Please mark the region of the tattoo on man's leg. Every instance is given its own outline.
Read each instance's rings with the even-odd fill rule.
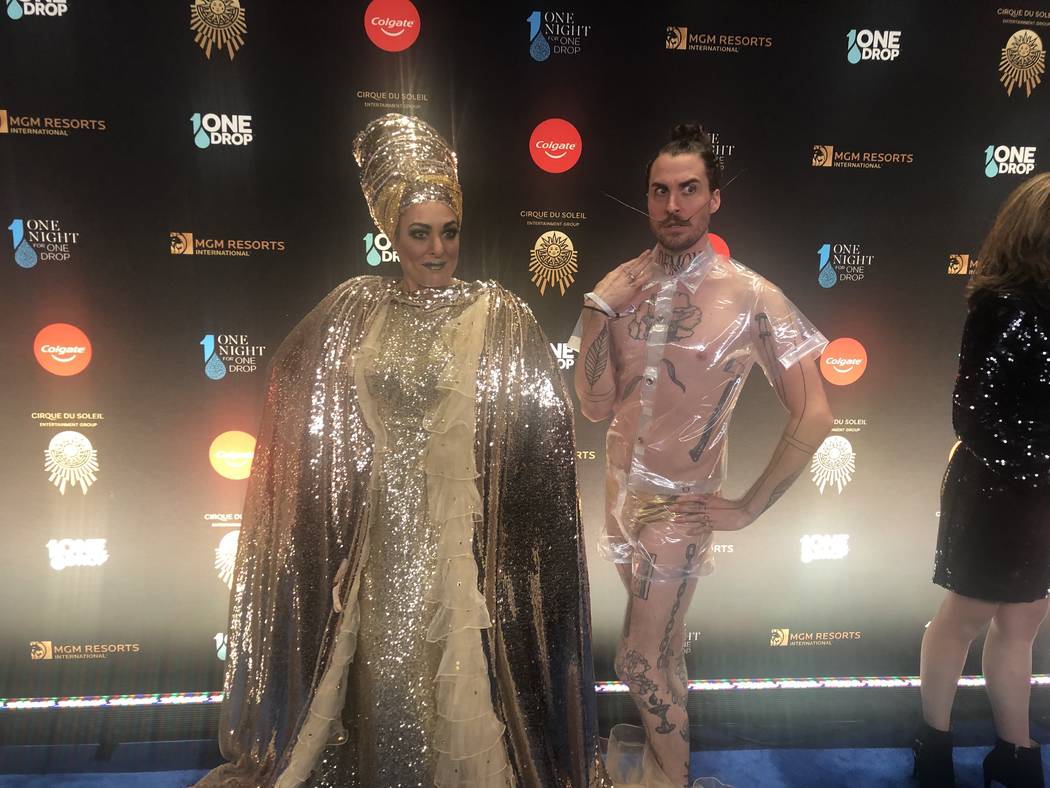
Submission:
[[[658,717],[661,721],[655,730],[656,733],[663,734],[668,734],[674,731],[677,727],[675,723],[670,722],[667,718],[667,714],[671,708],[671,704],[667,703],[660,703],[657,695],[655,692],[648,698],[649,707],[645,710],[651,714]]]
[[[631,692],[640,697],[647,695],[655,696],[658,686],[648,675],[651,666],[645,658],[638,650],[628,649],[623,654],[622,660],[617,670],[618,674]]]
[[[640,599],[647,600],[649,595],[653,570],[653,566],[657,557],[655,554],[649,554],[646,559],[642,560],[638,568],[638,572],[634,575],[632,593]]]
[[[659,655],[657,665],[658,669],[666,670],[670,669],[671,642],[677,616],[681,606],[682,600],[691,579],[692,564],[697,552],[697,544],[688,544],[686,551],[686,559],[682,570],[684,575],[681,583],[677,591],[676,597],[671,609],[659,650]]]

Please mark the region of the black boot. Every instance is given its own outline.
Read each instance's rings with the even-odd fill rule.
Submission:
[[[954,788],[955,784],[952,755],[953,737],[951,732],[936,730],[922,720],[912,745],[914,756],[914,765],[913,774],[922,788]]]
[[[999,783],[1007,788],[1044,788],[1044,780],[1039,746],[1021,747],[997,738],[995,747],[986,757],[983,764],[984,784],[986,788],[992,785],[993,781]]]

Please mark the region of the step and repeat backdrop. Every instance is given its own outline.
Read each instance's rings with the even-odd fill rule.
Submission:
[[[779,285],[831,340],[820,363],[837,421],[809,468],[777,506],[744,532],[720,535],[714,574],[703,580],[687,619],[690,675],[696,679],[914,675],[921,635],[942,594],[930,583],[941,477],[954,443],[949,409],[969,270],[1000,201],[1050,156],[1050,87],[1044,78],[1050,3],[732,2],[646,4],[377,2],[266,3],[255,0],[187,0],[170,3],[3,0],[0,15],[0,208],[6,251],[0,258],[0,491],[1,698],[221,689],[229,587],[268,363],[292,326],[336,284],[355,275],[400,273],[391,241],[372,225],[358,187],[351,139],[370,119],[391,111],[420,115],[451,139],[459,154],[465,198],[461,276],[497,279],[530,302],[569,381],[576,359],[566,345],[584,294],[605,272],[652,244],[645,216],[645,166],[676,121],[700,121],[710,134],[727,175],[712,229],[735,257]],[[577,421],[580,494],[587,527],[597,673],[607,681],[626,598],[614,571],[593,549],[600,525],[605,425]],[[748,382],[731,429],[728,496],[742,493],[762,470],[787,418],[763,377]],[[1050,651],[1040,642],[1035,670],[1047,670]]]

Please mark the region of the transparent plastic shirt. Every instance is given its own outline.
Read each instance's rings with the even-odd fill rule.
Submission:
[[[775,388],[783,372],[802,359],[818,354],[828,341],[776,286],[736,261],[714,252],[709,244],[673,275],[657,272],[649,299],[625,316],[609,320],[609,355],[616,386],[612,420],[607,433],[606,527],[599,546],[603,555],[616,563],[632,563],[652,581],[672,581],[688,575],[706,575],[714,568],[709,550],[711,535],[700,538],[672,522],[666,507],[678,496],[719,492],[725,478],[728,426],[740,392],[753,364],[757,361]],[[684,560],[686,543],[696,543],[701,554],[692,560]],[[572,340],[579,349],[580,326]]]

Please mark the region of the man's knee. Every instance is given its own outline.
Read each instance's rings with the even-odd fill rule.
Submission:
[[[633,691],[638,691],[639,686],[646,686],[653,681],[657,673],[657,663],[659,659],[659,651],[650,644],[621,639],[616,655],[614,666],[617,677]]]

